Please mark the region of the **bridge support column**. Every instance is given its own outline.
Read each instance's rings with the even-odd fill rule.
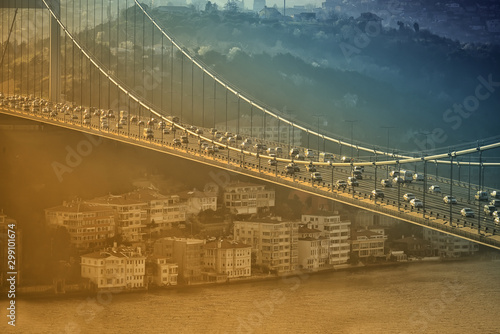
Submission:
[[[50,19],[50,58],[49,81],[49,99],[53,102],[59,102],[61,93],[60,88],[60,73],[59,69],[60,57],[60,28],[56,20],[52,16]],[[59,2],[57,2],[57,6],[59,7]]]

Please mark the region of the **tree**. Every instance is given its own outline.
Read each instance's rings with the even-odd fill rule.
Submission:
[[[206,13],[210,13],[217,12],[218,10],[218,5],[215,3],[210,2],[212,1],[208,1],[205,6],[205,11]]]
[[[224,6],[224,10],[228,13],[229,13],[233,14],[238,12],[239,11],[238,4],[233,0],[228,0]]]
[[[416,21],[413,26],[416,33],[420,32],[419,31],[419,25]]]

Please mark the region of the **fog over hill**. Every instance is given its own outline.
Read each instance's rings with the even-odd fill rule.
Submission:
[[[298,118],[313,124],[310,114],[324,114],[328,124],[327,131],[349,139],[350,127],[346,120],[357,120],[353,135],[361,142],[385,146],[386,131],[380,127],[395,126],[390,144],[411,151],[421,151],[423,147],[421,132],[432,133],[428,137],[429,147],[443,148],[498,135],[498,114],[496,110],[500,100],[499,48],[491,45],[464,44],[437,36],[427,31],[404,26],[399,29],[388,29],[376,26],[370,14],[355,18],[332,18],[318,23],[263,21],[250,14],[215,11],[181,15],[164,12],[153,12],[162,24],[183,44],[216,72],[238,87],[279,110],[293,110]]]

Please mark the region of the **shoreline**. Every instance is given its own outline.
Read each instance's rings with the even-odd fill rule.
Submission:
[[[498,261],[498,259],[482,256],[476,256],[464,258],[441,258],[429,260],[418,260],[399,262],[382,262],[369,264],[349,265],[343,265],[337,268],[329,268],[317,271],[303,271],[281,275],[258,275],[247,278],[239,278],[220,283],[207,282],[203,282],[192,284],[183,284],[171,286],[153,286],[136,289],[94,290],[76,290],[63,293],[55,293],[51,290],[43,292],[17,293],[16,299],[25,300],[35,300],[58,299],[73,298],[90,297],[107,293],[146,293],[160,291],[165,291],[186,290],[196,288],[216,287],[223,286],[265,282],[306,275],[316,276],[323,275],[331,275],[337,272],[348,272],[381,270],[387,268],[406,267],[410,265],[421,264],[437,264],[461,262],[484,261]],[[0,300],[7,300],[6,295],[2,293]]]

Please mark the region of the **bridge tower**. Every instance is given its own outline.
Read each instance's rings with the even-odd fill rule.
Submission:
[[[60,43],[60,29],[56,20],[51,15],[50,22],[50,57],[49,64],[50,62],[49,75],[49,99],[54,102],[59,102],[61,93],[60,88],[60,73],[59,68],[61,48]],[[47,9],[41,0],[2,0],[0,3],[0,9],[14,8],[23,9]],[[50,4],[56,13],[60,12],[60,0],[48,0],[47,2]]]

